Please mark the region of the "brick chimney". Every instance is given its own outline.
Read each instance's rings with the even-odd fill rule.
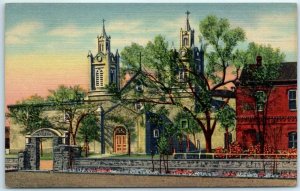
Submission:
[[[256,59],[256,64],[257,66],[261,66],[262,64],[262,56],[257,56]]]

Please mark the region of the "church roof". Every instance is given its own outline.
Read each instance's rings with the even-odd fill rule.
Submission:
[[[279,71],[278,70],[279,76],[275,79],[271,81],[275,82],[280,82],[293,81],[297,81],[297,62],[285,62],[283,63],[280,64]],[[243,84],[249,81],[255,82],[255,79],[252,79],[251,71],[243,69],[240,78],[240,82]],[[251,68],[256,67],[256,64],[253,64]]]

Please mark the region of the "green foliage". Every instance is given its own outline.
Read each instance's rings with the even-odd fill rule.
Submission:
[[[135,71],[139,68],[140,58],[140,52],[143,56],[144,54],[144,47],[136,43],[132,43],[131,46],[127,46],[122,50],[121,55],[123,67],[127,70],[135,70]],[[142,58],[143,60],[143,57]]]
[[[176,132],[174,133],[178,136],[176,137],[182,137],[184,133],[189,133],[193,134],[197,133],[201,131],[201,129],[198,124],[195,120],[189,113],[184,112],[180,112],[175,116],[174,123],[174,127]],[[186,121],[187,125],[184,126],[182,123],[184,122],[182,121]]]
[[[100,123],[97,117],[93,114],[88,114],[90,115],[85,116],[81,123],[81,125],[78,132],[78,139],[81,141],[87,141],[88,143],[94,140],[99,140],[100,135],[99,130],[100,132],[100,127],[99,125]]]
[[[235,122],[236,118],[235,111],[234,109],[227,105],[225,106],[217,112],[217,117],[219,121],[222,128],[230,128],[235,126]]]
[[[26,99],[17,102],[17,106],[15,107],[9,108],[9,113],[8,111],[7,116],[22,127],[21,133],[24,134],[31,133],[36,130],[42,128],[49,128],[53,127],[53,126],[48,119],[48,118],[43,116],[44,108],[40,105],[44,103],[44,99],[40,96],[36,95],[34,95]]]
[[[162,134],[159,139],[157,144],[158,150],[159,153],[163,155],[168,155],[170,154],[169,147],[169,143],[167,137]]]
[[[50,95],[46,99],[53,104],[53,108],[61,112],[61,115],[64,115],[66,119],[64,121],[62,116],[58,115],[52,117],[51,120],[56,127],[61,129],[65,129],[67,124],[67,129],[71,136],[71,144],[76,145],[76,137],[80,122],[88,114],[95,112],[96,106],[92,104],[84,104],[83,102],[85,95],[86,97],[86,92],[78,85],[68,87],[61,84],[56,90],[49,90]]]
[[[250,80],[255,81],[259,84],[261,84],[270,83],[268,82],[277,78],[279,74],[279,69],[280,65],[284,59],[285,57],[284,53],[280,52],[279,48],[275,49],[273,48],[269,45],[265,46],[266,45],[259,45],[253,42],[249,44],[247,52],[248,54],[247,61],[245,66],[245,70],[247,70],[249,74],[250,73],[251,73]],[[256,59],[257,55],[262,57],[262,62],[261,66],[257,67],[250,66],[256,63]]]
[[[189,129],[185,130],[179,128],[177,123],[174,127],[167,124],[162,124],[170,133],[179,132],[178,136],[184,132],[192,133],[202,129],[208,142],[206,145],[209,153],[211,150],[211,139],[217,123],[221,123],[221,125],[230,127],[234,122],[234,113],[223,105],[215,110],[212,106],[214,91],[235,83],[239,78],[242,68],[250,64],[259,52],[263,58],[263,67],[266,70],[259,70],[256,74],[258,79],[262,79],[271,78],[267,75],[275,76],[276,63],[280,63],[284,56],[279,50],[263,46],[250,43],[248,50],[244,51],[238,49],[238,44],[244,42],[246,38],[244,30],[238,27],[232,27],[227,19],[209,15],[199,23],[199,28],[202,36],[200,37],[204,47],[206,60],[204,74],[195,72],[195,66],[192,57],[192,50],[188,48],[183,48],[179,51],[169,48],[168,43],[163,36],[158,35],[143,48],[141,46],[134,44],[129,47],[126,47],[123,53],[123,62],[128,64],[137,65],[138,61],[137,57],[142,51],[142,70],[139,77],[147,88],[143,93],[129,94],[130,90],[134,89],[134,85],[128,85],[128,91],[118,97],[121,100],[133,95],[130,99],[135,99],[145,104],[145,111],[151,111],[161,105],[170,105],[188,115],[193,121],[189,121]],[[179,80],[179,71],[185,71],[187,78],[182,81]],[[214,112],[217,112],[218,118],[213,118]],[[180,52],[185,52],[185,56],[179,56]],[[231,69],[233,72],[233,76],[228,73]],[[169,138],[168,132],[164,135]],[[183,95],[189,97],[183,99]],[[163,123],[162,120],[156,123]],[[228,79],[228,75],[232,76]]]
[[[245,34],[244,30],[238,27],[236,28],[231,28],[228,20],[223,18],[217,18],[216,16],[210,15],[200,22],[199,28],[202,35],[201,38],[207,41],[206,47],[208,47],[206,53],[207,60],[208,62],[206,68],[206,73],[209,78],[216,84],[220,83],[224,83],[224,78],[216,74],[216,72],[222,71],[229,66],[235,66],[234,61],[236,48],[239,43],[245,41]]]
[[[78,85],[68,87],[64,85],[60,85],[57,90],[49,90],[50,95],[48,97],[48,101],[50,101],[59,105],[61,105],[64,103],[77,103],[83,101],[84,98],[86,94],[86,92]]]

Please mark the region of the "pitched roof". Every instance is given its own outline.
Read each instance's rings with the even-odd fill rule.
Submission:
[[[297,62],[283,62],[285,63],[281,63],[281,65],[279,68],[279,76],[277,77],[278,78],[271,81],[278,82],[293,81],[297,81]],[[243,84],[248,81],[250,81],[254,82],[255,80],[256,79],[251,79],[251,76],[249,70],[247,70],[243,69],[241,75],[239,79],[242,84]],[[249,66],[251,67],[249,68],[256,67],[256,64],[254,64]]]
[[[282,63],[280,68],[279,70],[280,74],[278,78],[276,79],[279,80],[297,80],[297,62],[284,62],[286,63]]]

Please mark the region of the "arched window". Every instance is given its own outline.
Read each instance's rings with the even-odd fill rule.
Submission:
[[[101,87],[105,86],[103,84],[103,72],[104,71],[100,70],[100,87]]]
[[[295,132],[290,132],[288,135],[288,148],[297,148],[297,133]]]
[[[188,38],[186,36],[183,40],[183,46],[188,46]]]
[[[95,73],[95,86],[98,87],[103,87],[103,70],[99,68],[96,68]]]
[[[96,69],[95,80],[96,84],[95,82],[97,88],[98,87],[100,86],[99,82],[100,84],[99,79],[100,81],[100,76],[99,69]]]

